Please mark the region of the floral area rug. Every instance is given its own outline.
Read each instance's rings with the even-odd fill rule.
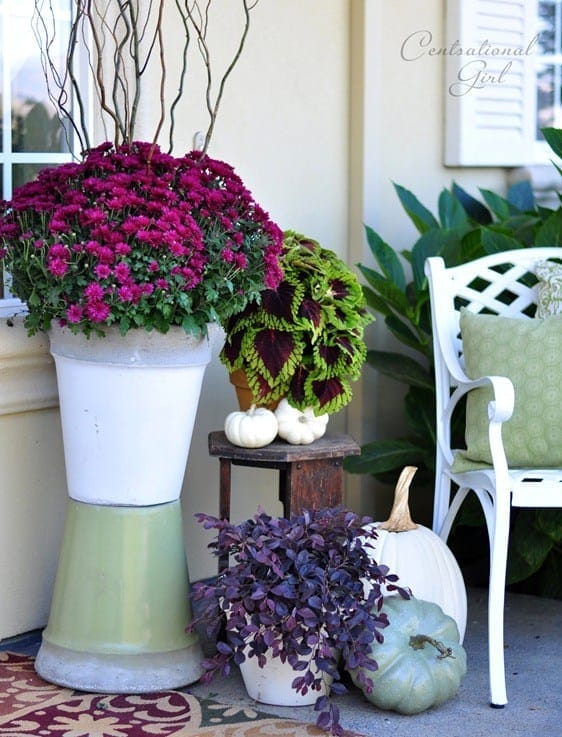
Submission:
[[[35,673],[33,657],[0,651],[0,737],[191,737],[196,735],[203,737],[320,737],[326,734],[313,725],[272,716],[251,709],[226,705],[207,699],[200,699],[182,691],[171,691],[139,695],[109,695],[85,693],[56,686],[46,682]]]

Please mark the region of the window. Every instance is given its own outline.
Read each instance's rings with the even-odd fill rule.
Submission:
[[[538,44],[540,56],[537,67],[537,87],[536,128],[535,139],[540,142],[543,138],[540,129],[546,126],[562,127],[562,102],[561,98],[562,86],[562,0],[545,0],[538,3],[539,33]]]
[[[40,50],[34,34],[33,18],[34,0],[0,0],[0,162],[1,198],[9,200],[15,187],[33,178],[41,168],[70,160],[72,156],[65,131],[57,116],[54,105],[49,101],[41,60]],[[51,51],[62,61],[70,24],[71,0],[51,0],[56,27],[55,39],[59,43]],[[4,299],[1,305],[5,308],[13,305],[17,300]],[[5,292],[0,295],[9,299],[9,292],[4,285]]]

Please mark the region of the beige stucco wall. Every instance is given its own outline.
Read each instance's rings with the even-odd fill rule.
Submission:
[[[436,46],[444,46],[455,39],[445,39],[445,0],[402,0],[398,2],[372,2],[368,0],[351,0],[352,18],[351,148],[350,163],[350,261],[373,265],[372,257],[365,243],[362,223],[370,224],[397,251],[411,247],[418,235],[402,209],[392,185],[397,182],[412,191],[434,213],[439,192],[456,181],[477,198],[479,186],[502,192],[505,186],[505,170],[488,168],[456,169],[443,167],[444,108],[447,91],[443,57],[426,55],[415,61],[405,61],[401,56],[401,46],[408,36],[419,29],[431,30]],[[353,404],[350,413],[350,429],[363,442],[377,439],[398,437],[404,430],[401,400],[404,389],[400,384],[377,374],[366,366],[361,389],[361,400]],[[377,484],[370,477],[353,478],[348,496],[351,503],[379,519],[389,511],[392,490]],[[380,319],[370,330],[370,347],[391,350],[396,347]],[[414,481],[412,488],[413,505],[425,514],[431,506],[431,489],[417,489]]]
[[[211,155],[231,162],[260,203],[282,227],[298,230],[316,238],[346,258],[348,243],[348,187],[349,3],[344,0],[286,0],[278,2],[263,0],[254,12],[251,31],[243,57],[228,86],[210,151]],[[222,428],[226,414],[236,408],[235,396],[224,369],[216,357],[207,370],[188,466],[183,501],[188,556],[192,578],[212,575],[217,566],[204,550],[209,537],[192,518],[197,511],[218,514],[219,461],[207,454],[207,435],[210,430]],[[252,515],[260,503],[271,513],[282,513],[282,508],[277,499],[277,472],[233,467],[232,518],[240,521]],[[202,109],[192,105],[184,110],[185,134],[190,137],[206,124]],[[332,427],[343,430],[346,417],[342,413],[332,419]]]
[[[15,320],[11,326],[3,318],[0,322],[0,549],[0,639],[40,627],[46,622],[63,524],[66,495],[62,444],[54,368],[48,353],[48,341],[43,337],[28,338],[20,320]]]

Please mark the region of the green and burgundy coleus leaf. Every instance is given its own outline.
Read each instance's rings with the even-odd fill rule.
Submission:
[[[359,377],[367,354],[362,332],[372,317],[367,311],[362,287],[352,270],[332,252],[310,239],[288,231],[285,235],[282,259],[283,279],[277,289],[263,291],[259,299],[229,321],[226,326],[227,337],[220,358],[229,371],[243,369],[256,402],[271,402],[286,396],[291,404],[301,409],[312,407],[316,413],[338,411],[351,400],[351,383]]]
[[[265,327],[252,333],[246,332],[242,338],[242,350],[246,358],[245,363],[262,375],[274,385],[280,382],[285,382],[295,370],[301,361],[303,353],[303,345],[295,333],[287,330],[277,330],[273,328]]]
[[[333,413],[340,407],[348,403],[351,399],[352,390],[349,383],[336,376],[325,378],[309,371],[305,366],[300,365],[292,378],[290,386],[291,397],[294,405],[302,409],[309,407],[316,407],[316,414]]]

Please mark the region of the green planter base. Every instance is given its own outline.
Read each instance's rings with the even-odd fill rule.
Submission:
[[[183,541],[183,526],[179,501],[147,507],[101,506],[69,500],[64,533],[49,620],[36,661],[37,673],[50,682],[85,691],[112,693],[137,693],[176,688],[198,680],[202,672],[201,663],[203,657],[197,637],[184,631],[191,619],[188,573]]]

